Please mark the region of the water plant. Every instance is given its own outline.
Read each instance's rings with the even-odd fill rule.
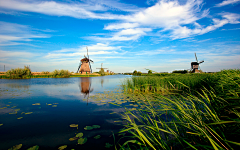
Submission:
[[[192,75],[198,78],[192,78],[194,81],[185,80],[189,77],[188,75],[184,77],[180,75],[176,78],[169,78],[163,79],[158,77],[161,81],[156,80],[157,78],[133,78],[133,82],[129,81],[129,80],[125,82],[125,91],[132,91],[128,89],[133,89],[135,94],[145,98],[138,99],[128,94],[140,107],[140,108],[134,110],[126,108],[126,110],[122,115],[126,122],[125,126],[119,133],[127,133],[129,140],[125,141],[119,149],[184,149],[237,149],[236,147],[240,145],[235,139],[239,139],[240,131],[239,93],[240,93],[240,70],[224,70],[218,73],[208,75],[204,74]],[[156,93],[151,87],[156,82],[161,89],[161,90],[169,92],[167,94],[162,92]],[[152,96],[147,96],[147,94]]]

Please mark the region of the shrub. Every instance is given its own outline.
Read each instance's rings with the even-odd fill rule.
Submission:
[[[67,70],[62,70],[64,69],[60,70],[55,70],[50,74],[54,77],[70,77],[71,73]]]
[[[24,68],[18,68],[9,70],[6,72],[6,76],[10,78],[26,78],[27,76],[31,76],[31,71],[29,67],[28,66],[24,66]]]

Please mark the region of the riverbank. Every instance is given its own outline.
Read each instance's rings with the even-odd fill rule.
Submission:
[[[32,72],[32,75],[24,77],[24,79],[35,78],[65,78],[61,76],[56,76],[49,74],[44,74],[41,72]],[[88,74],[79,74],[73,73],[68,77],[96,77],[101,75],[96,73]],[[0,72],[0,79],[12,79],[12,78],[5,75],[4,72]]]

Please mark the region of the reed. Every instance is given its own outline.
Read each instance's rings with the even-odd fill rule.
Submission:
[[[143,99],[134,98],[130,93],[129,95],[139,106],[138,110],[126,109],[122,116],[126,122],[125,127],[119,132],[128,134],[131,139],[126,141],[121,145],[120,149],[165,149],[239,149],[240,143],[236,140],[240,138],[240,114],[239,112],[240,74],[239,70],[224,70],[218,73],[209,75],[202,75],[200,74],[192,81],[187,80],[193,75],[183,77],[179,75],[177,79],[171,78],[166,78],[159,81],[159,78],[148,78],[144,81],[145,77],[134,78],[133,81],[127,80],[125,83],[125,89],[141,90],[142,91],[140,95],[146,97]],[[152,97],[146,96],[144,89],[151,91],[151,86],[161,85],[160,86],[162,90],[169,91],[169,88],[175,89],[178,82],[178,88],[192,89],[190,90],[185,90],[183,93],[175,95],[169,94],[164,96],[160,93],[151,93]],[[197,90],[193,89],[197,86]],[[161,89],[157,89],[159,92]]]

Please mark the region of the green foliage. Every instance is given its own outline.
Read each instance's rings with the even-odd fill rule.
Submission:
[[[49,74],[49,71],[43,71],[40,73],[45,74]]]
[[[28,78],[26,77],[31,76],[31,71],[29,67],[28,66],[24,66],[24,68],[20,68],[12,69],[7,71],[6,74],[7,77],[15,79],[20,78]]]
[[[62,70],[64,69],[60,70],[56,70],[58,69],[55,70],[52,72],[51,73],[52,76],[55,77],[70,77],[71,73],[67,70]]]
[[[240,99],[239,95],[240,91],[240,70],[223,70],[220,72],[212,74],[188,74],[163,77],[133,77],[132,81],[127,79],[124,84],[126,89],[131,89],[137,91],[142,90],[144,95],[135,93],[133,94],[139,96],[132,96],[132,94],[128,94],[128,97],[134,101],[142,109],[126,109],[122,116],[127,122],[120,133],[127,133],[131,135],[131,139],[125,142],[120,149],[125,149],[130,147],[134,147],[150,149],[235,149],[239,149],[240,143],[236,140],[240,138],[240,113],[239,111]],[[154,82],[162,88],[156,90],[168,91],[167,96],[163,96],[163,94],[152,93],[147,96],[146,91],[154,91]],[[174,92],[178,92],[178,94],[173,94]],[[179,88],[182,91],[179,93]]]
[[[148,74],[152,74],[152,70],[148,70]]]
[[[186,70],[176,70],[171,73],[178,73],[185,74],[189,72]]]
[[[133,75],[136,75],[137,74],[137,70],[134,70],[133,73]]]

